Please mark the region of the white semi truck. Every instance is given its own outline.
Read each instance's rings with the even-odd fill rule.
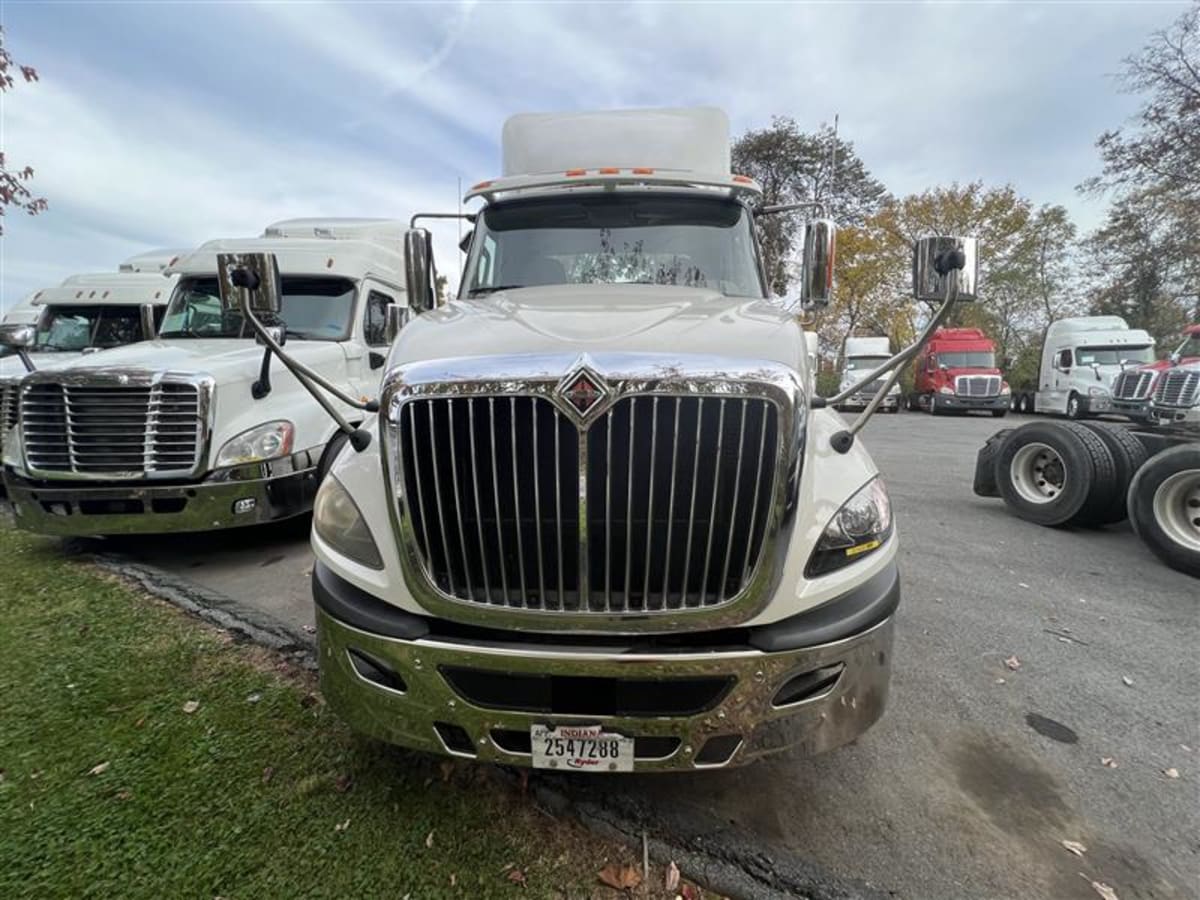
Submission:
[[[19,419],[5,447],[6,480],[18,527],[45,534],[79,535],[210,530],[279,520],[309,511],[319,480],[342,441],[328,415],[237,312],[221,308],[218,257],[229,253],[273,253],[281,270],[282,303],[270,330],[314,375],[339,391],[329,402],[332,414],[357,421],[378,389],[387,349],[405,306],[401,223],[388,220],[304,219],[271,224],[260,238],[210,241],[165,268],[176,285],[157,337],[23,377],[15,404]],[[158,265],[146,258],[131,265]]]
[[[1012,401],[1013,409],[1023,412],[1063,415],[1075,419],[1114,411],[1112,392],[1114,379],[1124,371],[1154,361],[1154,339],[1143,329],[1133,329],[1119,316],[1066,317],[1051,324],[1045,334],[1037,386],[1027,385],[1016,388]]]
[[[848,337],[845,342],[843,368],[839,386],[839,392],[860,381],[863,374],[876,368],[891,357],[890,340],[886,337]],[[865,409],[875,394],[883,388],[885,378],[879,378],[858,389],[839,405],[839,410],[854,411]],[[878,408],[885,412],[896,413],[900,410],[901,388],[899,384],[893,384],[881,400]]]
[[[884,482],[857,435],[876,404],[849,426],[810,390],[809,343],[797,319],[770,298],[755,236],[754,217],[770,214],[753,179],[730,172],[728,121],[718,109],[515,116],[504,125],[504,175],[472,186],[466,200],[479,200],[457,300],[436,299],[428,231],[414,228],[405,237],[409,301],[415,314],[391,348],[377,415],[365,418],[323,482],[314,508],[315,594],[322,690],[329,704],[355,728],[385,741],[458,757],[564,770],[690,770],[736,765],[791,747],[813,754],[851,741],[881,716],[888,692],[894,614],[900,596],[896,531]],[[974,296],[975,242],[938,237],[920,242],[914,268],[919,297],[944,301],[921,340],[944,320],[956,298]],[[226,300],[252,323],[277,307],[270,257],[227,259]],[[802,295],[809,307],[828,301],[832,278],[832,224],[817,218],[806,225]],[[912,358],[914,344],[827,402],[833,404]]]

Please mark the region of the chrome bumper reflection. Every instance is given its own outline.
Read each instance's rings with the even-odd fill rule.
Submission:
[[[356,730],[385,741],[420,750],[528,767],[532,757],[520,744],[532,724],[601,724],[604,729],[634,737],[638,744],[635,771],[678,770],[741,765],[764,755],[793,748],[805,754],[817,754],[854,740],[881,716],[888,694],[893,633],[893,617],[847,639],[792,651],[767,653],[749,649],[698,653],[617,654],[525,644],[499,647],[426,639],[409,641],[372,634],[342,623],[318,607],[316,612],[322,690],[330,706]],[[483,672],[602,679],[731,678],[734,686],[709,708],[696,714],[675,716],[588,715],[485,708],[469,702],[453,688],[442,672],[466,668]],[[796,686],[797,701],[775,706],[783,686]]]

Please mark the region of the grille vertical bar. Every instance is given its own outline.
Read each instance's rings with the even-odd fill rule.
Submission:
[[[1154,402],[1159,405],[1180,408],[1187,408],[1196,404],[1200,390],[1200,372],[1183,369],[1172,369],[1162,373],[1156,386],[1154,394]]]
[[[396,444],[400,457],[404,516],[428,579],[444,595],[468,602],[548,611],[614,613],[713,608],[737,597],[757,570],[771,513],[780,438],[777,409],[760,397],[652,396],[622,397],[583,432],[548,399],[540,397],[464,397],[412,398],[401,407]]]

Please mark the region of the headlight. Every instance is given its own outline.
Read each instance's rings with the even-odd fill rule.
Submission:
[[[1097,397],[1108,396],[1108,391],[1102,387],[1090,387],[1088,391],[1089,396]]]
[[[950,395],[954,395],[954,389],[948,386],[943,386],[938,389],[939,394]]]
[[[1006,383],[1002,383],[1002,387],[1000,393],[1002,396],[1011,395],[1011,389],[1010,385]]]
[[[218,454],[215,465],[218,468],[269,460],[288,455],[292,450],[294,428],[291,422],[281,420],[266,423],[243,432],[225,443]]]
[[[324,541],[340,553],[372,569],[384,569],[380,554],[366,523],[349,493],[334,476],[328,474],[321,485],[314,501],[313,526],[316,533]]]
[[[843,567],[873,552],[882,546],[892,533],[892,518],[888,494],[882,478],[877,476],[849,499],[827,525],[806,567],[806,577],[815,577]]]

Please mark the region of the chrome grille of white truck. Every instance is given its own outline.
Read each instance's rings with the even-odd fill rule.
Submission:
[[[624,396],[584,428],[543,396],[465,396],[410,399],[401,406],[395,435],[403,480],[406,537],[415,543],[427,578],[443,595],[477,604],[552,612],[634,613],[641,611],[709,609],[729,603],[747,587],[762,554],[776,479],[779,427],[775,404],[757,397]]]
[[[1200,372],[1186,369],[1172,369],[1162,373],[1157,383],[1154,393],[1154,403],[1161,406],[1187,408],[1196,405],[1200,391]]]
[[[91,383],[36,380],[23,386],[21,393],[21,434],[26,463],[31,474],[124,478],[192,475],[200,465],[205,421],[201,388],[195,384],[166,381],[123,385],[107,379]]]
[[[957,376],[955,380],[955,392],[958,396],[971,397],[995,397],[999,395],[1001,390],[1001,377],[996,375],[987,375],[985,376]]]
[[[1133,370],[1127,370],[1118,374],[1113,383],[1113,398],[1121,400],[1145,400],[1149,395],[1154,376],[1154,372]]]
[[[0,452],[3,448],[5,435],[8,431],[16,426],[18,417],[17,389],[19,384],[15,381],[0,381]]]

